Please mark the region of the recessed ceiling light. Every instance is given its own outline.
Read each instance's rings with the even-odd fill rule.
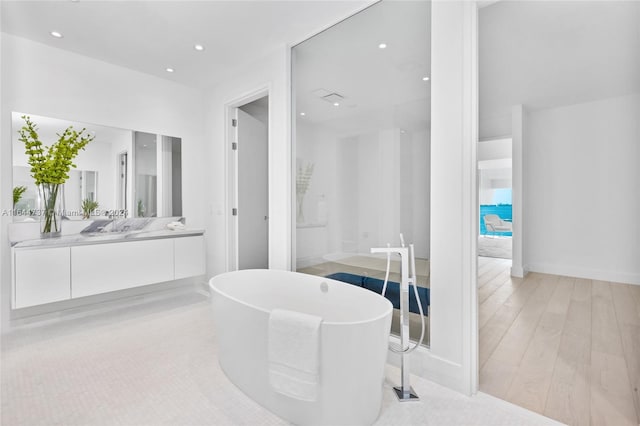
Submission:
[[[427,81],[430,79],[428,78],[430,77],[426,76],[422,78],[423,81]]]
[[[52,36],[56,38],[61,38],[64,36],[59,32],[55,31],[51,31],[50,34]]]
[[[172,68],[166,68],[166,71],[170,73],[173,73],[174,71],[174,69]]]
[[[205,49],[203,45],[199,44],[195,44],[194,47],[195,50],[199,51],[203,51]]]
[[[300,116],[304,116],[307,114],[304,112],[300,112]]]
[[[387,44],[383,43],[382,43],[377,46],[381,49],[385,49],[387,46]]]
[[[337,102],[336,102],[332,104],[337,107],[341,104]]]

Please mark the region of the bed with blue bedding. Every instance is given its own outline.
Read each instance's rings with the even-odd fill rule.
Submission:
[[[328,275],[327,274],[326,278],[332,279],[361,287],[374,292],[381,294],[384,284],[384,280],[350,273],[340,272]],[[388,281],[385,297],[393,304],[394,309],[400,309],[400,284],[396,282]],[[430,303],[430,289],[418,286],[417,288],[424,315],[428,317],[428,310]],[[419,314],[419,310],[413,289],[410,288],[409,295],[409,311],[414,313]]]

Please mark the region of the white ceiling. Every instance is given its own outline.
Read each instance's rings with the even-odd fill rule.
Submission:
[[[481,137],[486,123],[499,117],[506,117],[509,123],[511,105],[523,104],[529,109],[538,109],[584,102],[632,93],[640,91],[640,2],[634,1],[499,1],[479,10],[479,72]]]
[[[82,0],[14,1],[2,0],[2,31],[39,42],[198,88],[209,88],[239,68],[247,66],[286,44],[299,42],[316,32],[371,3],[372,0],[313,1],[309,0],[277,1],[164,1],[114,1]],[[50,31],[58,31],[65,36],[60,39],[52,38]],[[197,43],[204,45],[206,50],[199,52],[192,47]],[[176,71],[171,74],[164,71],[169,66]]]
[[[248,66],[282,45],[299,41],[368,4],[373,0],[341,1],[115,1],[82,0],[14,1],[2,0],[2,31],[198,88],[209,88],[239,68]],[[522,103],[532,109],[570,104],[640,91],[640,1],[488,1],[480,11],[479,66],[481,133],[483,122],[494,117],[509,117],[511,105]],[[415,12],[409,18],[396,12],[403,8],[419,8],[428,2],[388,2],[379,3],[349,20],[349,25],[338,25],[296,48],[300,71],[310,78],[297,81],[298,111],[305,110],[307,121],[329,121],[337,130],[348,131],[357,124],[372,125],[390,119],[399,127],[428,126],[430,83],[421,82],[421,75],[430,73],[430,20]],[[319,87],[346,95],[344,108],[339,108],[307,95]],[[60,31],[65,36],[58,40],[49,35],[50,30]],[[192,48],[195,43],[204,44],[206,51],[198,52]],[[388,43],[388,49],[376,48],[380,42]],[[425,48],[414,40],[427,40]],[[175,68],[173,75],[166,72],[165,67]]]
[[[425,76],[430,76],[430,3],[425,1],[400,2],[396,1],[383,1],[299,45],[294,48],[295,106],[298,119],[308,122],[322,125],[341,134],[357,133],[379,128],[399,128],[409,130],[427,129],[429,125],[430,107],[430,82],[421,80]],[[345,96],[338,107],[314,94],[319,88]],[[384,50],[378,47],[381,42],[388,46]]]

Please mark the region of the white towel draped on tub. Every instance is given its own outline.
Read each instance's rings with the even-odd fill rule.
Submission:
[[[268,348],[269,368],[269,378],[272,388],[277,392],[299,400],[310,401],[316,401],[318,392],[320,368],[319,364],[320,350],[320,326],[323,318],[298,312],[276,309],[271,311],[269,322]]]

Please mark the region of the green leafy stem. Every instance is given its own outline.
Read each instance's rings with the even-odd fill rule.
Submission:
[[[83,211],[83,218],[85,219],[89,219],[92,213],[99,207],[99,203],[96,201],[86,198],[88,199],[84,199],[81,206]]]
[[[59,139],[47,148],[40,139],[36,126],[27,115],[20,117],[25,121],[25,125],[19,130],[19,140],[25,144],[25,151],[28,157],[28,162],[31,167],[31,173],[36,185],[41,187],[45,219],[44,225],[42,229],[43,234],[59,230],[59,224],[56,215],[56,204],[62,184],[68,179],[70,169],[76,167],[72,160],[78,155],[80,150],[84,150],[87,144],[93,140],[95,136],[87,134],[86,127],[77,132],[71,125],[60,134],[56,134]]]
[[[17,186],[13,188],[13,205],[15,208],[15,205],[19,202],[22,197],[25,191],[26,193],[27,187],[26,186]]]
[[[32,175],[37,186],[44,183],[51,184],[63,184],[69,177],[68,172],[77,166],[72,161],[78,154],[80,150],[84,150],[86,145],[93,140],[96,136],[86,134],[86,127],[78,132],[71,125],[61,134],[57,134],[58,140],[47,148],[40,140],[36,126],[27,115],[22,117],[26,124],[19,131],[20,141],[24,143]]]

